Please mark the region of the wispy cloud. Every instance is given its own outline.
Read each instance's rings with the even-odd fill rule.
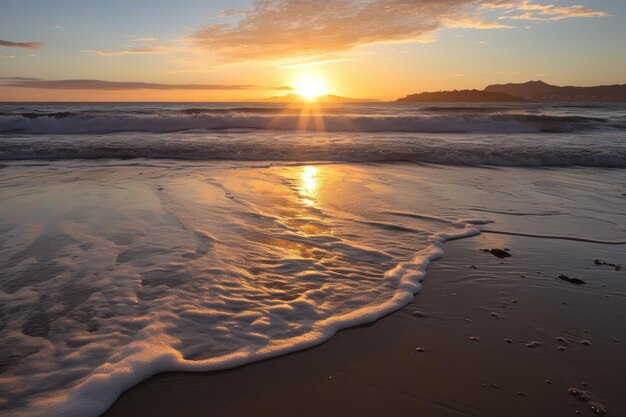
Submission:
[[[491,9],[501,9],[505,10],[505,14],[499,17],[499,20],[523,20],[550,21],[561,20],[571,18],[586,18],[608,16],[606,12],[594,9],[581,5],[562,6],[552,3],[538,3],[532,0],[507,0],[493,1],[493,0],[483,4],[482,8]]]
[[[87,51],[100,56],[114,56],[133,55],[160,54],[166,52],[167,48],[160,46],[146,46],[144,47],[131,48],[122,50],[93,50]]]
[[[18,48],[33,49],[40,49],[44,47],[44,44],[40,42],[17,42],[2,40],[0,40],[0,47]]]
[[[209,25],[193,34],[191,38],[196,45],[210,53],[232,60],[250,60],[311,57],[345,51],[367,44],[428,40],[436,30],[450,25],[481,28],[504,27],[502,23],[495,21],[486,21],[471,11],[470,7],[476,4],[476,0],[381,0],[377,1],[361,0],[337,0],[320,2],[315,0],[260,0],[234,25],[223,23]]]
[[[143,38],[139,38],[133,39],[133,42],[140,43],[151,43],[156,41],[157,39],[153,37],[141,37]]]
[[[501,29],[513,27],[503,19],[509,19],[511,24],[521,19],[557,20],[574,17],[596,17],[607,13],[582,6],[559,6],[555,4],[536,3],[532,0],[329,0],[322,2],[315,0],[257,0],[249,10],[223,11],[222,16],[242,15],[235,24],[222,22],[209,25],[195,32],[190,38],[195,45],[209,54],[220,57],[227,62],[255,60],[286,60],[314,58],[322,62],[328,55],[345,52],[360,46],[381,43],[433,41],[436,31],[445,28]]]
[[[126,82],[82,79],[74,80],[45,80],[33,78],[18,77],[0,78],[0,85],[7,87],[28,88],[62,90],[225,90],[278,90],[283,91],[292,90],[292,88],[287,86],[272,86],[252,84],[230,85],[204,84],[172,84],[158,83],[136,82]]]

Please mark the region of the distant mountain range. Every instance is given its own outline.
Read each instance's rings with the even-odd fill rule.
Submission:
[[[531,81],[524,83],[516,83],[489,85],[483,90],[462,90],[431,92],[426,92],[418,94],[412,94],[397,100],[399,102],[521,102],[526,101],[549,102],[626,102],[626,84],[588,87],[560,86],[551,85],[541,81]]]
[[[454,90],[452,91],[426,92],[416,94],[412,94],[400,99],[396,100],[398,102],[513,102],[526,101],[526,100],[501,92],[493,92],[477,90]]]
[[[516,84],[512,83],[508,84],[492,85],[486,87],[484,91],[489,92],[496,92],[508,94],[528,100],[539,101],[626,101],[626,84],[620,85],[613,85],[586,87],[564,86],[556,86],[548,84],[542,81],[528,81],[530,82]]]
[[[277,96],[261,99],[247,100],[250,102],[260,102],[283,103],[303,103],[310,102],[305,97],[295,94],[288,94],[281,96]],[[377,102],[380,100],[370,99],[360,99],[344,97],[329,94],[327,95],[319,96],[315,98],[314,103],[338,103],[371,102]]]

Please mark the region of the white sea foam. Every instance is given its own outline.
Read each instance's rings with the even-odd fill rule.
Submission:
[[[327,340],[340,329],[372,321],[407,304],[418,291],[429,263],[442,255],[445,240],[478,234],[476,224],[426,216],[401,219],[371,210],[386,205],[387,196],[365,195],[358,200],[343,199],[360,191],[368,175],[359,169],[337,171],[332,167],[303,166],[227,171],[189,168],[173,172],[144,166],[110,171],[103,177],[99,168],[82,169],[26,168],[30,173],[11,188],[3,189],[0,257],[5,275],[0,282],[2,357],[0,379],[0,399],[8,416],[96,416],[105,411],[124,390],[156,373],[168,371],[203,371],[227,368],[313,346]],[[40,201],[46,201],[45,213],[38,209]],[[8,168],[2,174],[12,176],[15,169]],[[45,185],[38,180],[40,175],[47,177]]]

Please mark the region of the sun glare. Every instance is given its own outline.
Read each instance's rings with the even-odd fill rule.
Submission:
[[[294,83],[294,87],[295,93],[303,97],[309,101],[314,101],[317,97],[328,94],[328,86],[325,80],[320,75],[306,74],[308,75],[303,75],[297,78]]]

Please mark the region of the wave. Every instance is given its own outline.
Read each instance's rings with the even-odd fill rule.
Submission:
[[[599,129],[626,129],[626,125],[622,123],[608,123],[607,119],[593,117],[533,115],[527,114],[478,114],[474,113],[421,116],[353,116],[303,113],[285,114],[285,108],[266,108],[251,110],[254,108],[226,109],[190,109],[181,110],[182,114],[109,114],[64,112],[4,114],[0,116],[0,133],[59,134],[107,133],[125,131],[164,133],[199,129],[214,130],[243,129],[289,131],[366,132],[466,133],[471,132],[500,133],[563,133]],[[258,114],[268,112],[275,112],[271,116]]]
[[[301,162],[320,161],[353,162],[405,162],[476,166],[484,165],[503,166],[573,166],[626,168],[626,148],[619,139],[599,141],[594,136],[587,140],[580,139],[574,144],[572,137],[567,136],[556,142],[552,136],[543,140],[513,139],[508,135],[499,135],[486,140],[474,140],[470,137],[449,135],[439,138],[433,135],[420,138],[412,135],[384,134],[373,135],[337,134],[278,134],[270,132],[248,134],[244,132],[214,133],[197,132],[193,133],[161,135],[129,133],[113,135],[76,135],[8,137],[0,140],[0,160],[8,161],[25,160],[102,159],[108,158],[123,159],[143,158],[152,159],[258,161],[282,161]]]

